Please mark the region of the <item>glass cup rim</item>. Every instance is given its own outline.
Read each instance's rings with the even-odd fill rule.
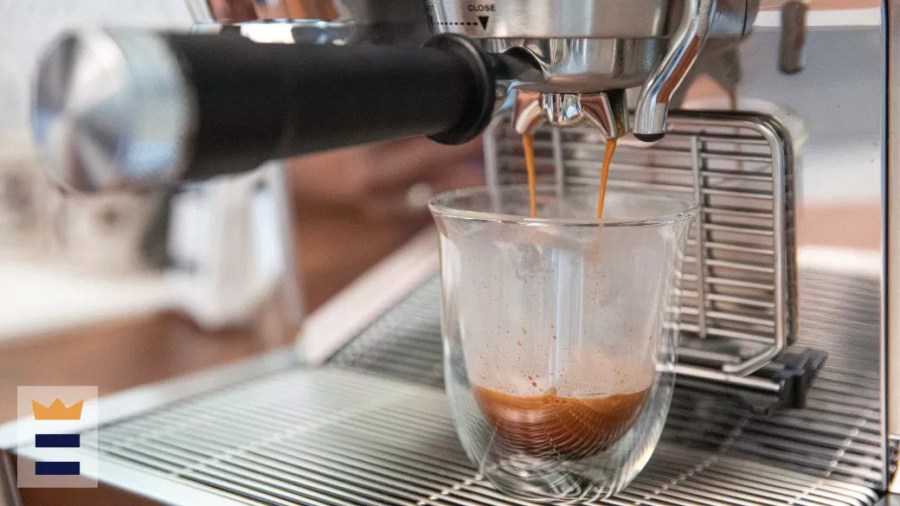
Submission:
[[[595,217],[591,218],[562,218],[530,217],[518,215],[462,209],[451,204],[456,201],[478,195],[488,195],[493,191],[488,186],[477,186],[444,192],[433,197],[428,204],[430,211],[436,216],[460,220],[546,227],[626,227],[653,226],[671,224],[690,219],[698,214],[701,205],[688,199],[683,199],[668,195],[658,195],[632,190],[611,188],[607,190],[607,196],[614,194],[632,195],[638,198],[650,200],[665,201],[676,204],[677,211],[647,218],[628,218],[599,220]],[[527,191],[527,185],[502,185],[497,189],[501,192]],[[555,191],[555,186],[539,185],[535,188],[539,194],[544,190]],[[569,188],[568,191],[587,191],[591,189],[586,188]]]

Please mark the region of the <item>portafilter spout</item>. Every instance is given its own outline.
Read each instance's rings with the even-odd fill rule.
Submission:
[[[513,110],[513,125],[518,134],[529,135],[543,122],[557,127],[569,127],[578,125],[583,123],[597,128],[606,139],[617,138],[628,133],[628,108],[624,90],[610,90],[610,91],[591,94],[518,92]]]

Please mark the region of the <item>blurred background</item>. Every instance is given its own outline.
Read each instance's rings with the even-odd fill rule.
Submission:
[[[450,149],[422,139],[376,144],[265,165],[251,174],[183,185],[164,191],[95,195],[72,193],[48,180],[38,166],[30,136],[30,84],[40,52],[66,27],[97,25],[188,30],[197,18],[188,0],[43,0],[36,2],[0,0],[0,10],[11,23],[0,35],[0,203],[0,422],[15,418],[14,387],[31,384],[99,384],[100,395],[212,366],[294,343],[304,317],[431,222],[425,204],[435,192],[479,183],[483,180],[480,142]]]

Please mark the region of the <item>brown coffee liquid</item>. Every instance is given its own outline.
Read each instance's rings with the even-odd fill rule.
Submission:
[[[558,396],[555,391],[550,390],[539,396],[514,396],[473,384],[472,391],[480,409],[496,432],[500,444],[508,445],[509,449],[537,457],[557,454],[570,458],[582,458],[594,455],[607,449],[621,438],[633,424],[648,395],[647,389],[638,392],[600,397],[589,397],[579,398]]]
[[[526,162],[526,167],[528,182],[530,209],[530,217],[534,218],[537,216],[536,193],[535,157],[534,155],[533,135],[523,135],[523,146]]]
[[[617,145],[617,139],[613,138],[606,140],[606,147],[601,172],[601,177],[597,209],[597,218],[602,220],[607,185],[610,166],[611,161]]]
[[[525,158],[529,194],[530,212],[530,217],[537,217],[536,190],[536,175],[533,136],[527,134],[523,136],[523,147]],[[601,175],[600,188],[597,207],[597,215],[598,219],[602,219],[608,178],[611,161],[617,145],[617,138],[607,139],[601,171]]]

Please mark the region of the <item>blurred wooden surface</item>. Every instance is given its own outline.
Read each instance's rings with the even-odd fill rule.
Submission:
[[[101,396],[149,382],[190,372],[204,367],[237,359],[264,350],[271,345],[247,333],[237,331],[210,333],[201,331],[186,318],[176,313],[164,312],[86,326],[50,334],[25,338],[0,345],[0,420],[5,421],[15,418],[16,402],[16,387],[22,385],[97,385]]]

